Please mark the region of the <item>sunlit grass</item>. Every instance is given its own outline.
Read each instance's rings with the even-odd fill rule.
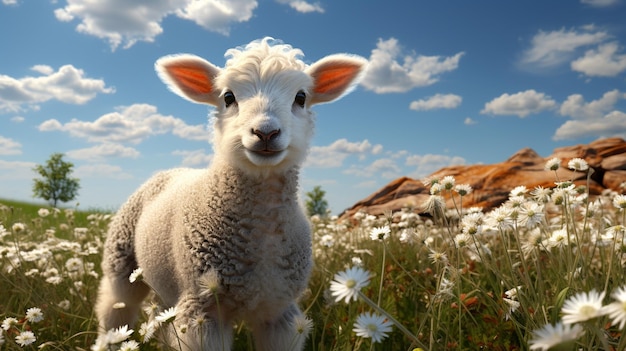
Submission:
[[[555,345],[571,349],[625,349],[626,341],[621,339],[626,322],[626,257],[625,252],[626,196],[610,191],[590,199],[584,186],[556,179],[553,189],[512,188],[509,200],[498,209],[485,213],[480,209],[463,207],[463,197],[471,193],[471,188],[447,178],[428,180],[432,196],[427,205],[431,216],[420,216],[410,209],[378,216],[359,213],[349,221],[340,222],[335,218],[312,217],[315,266],[310,284],[300,303],[313,325],[304,320],[298,328],[310,330],[306,350],[494,350],[548,350]],[[64,210],[0,201],[0,319],[3,323],[0,349],[90,349],[97,339],[97,325],[93,310],[99,280],[102,245],[111,216],[105,213]],[[178,332],[186,332],[189,326],[179,326],[169,312],[148,302],[139,324],[119,331],[118,343],[109,346],[110,350],[157,349],[162,329],[175,327]],[[234,350],[252,350],[251,338],[244,325],[236,325]],[[570,168],[586,174],[591,171],[578,161],[570,163]],[[38,308],[44,319],[32,318]],[[453,208],[441,207],[452,198]],[[149,327],[155,329],[155,334],[146,336]],[[554,171],[552,159],[546,171]],[[164,319],[159,327],[155,321],[160,317]]]

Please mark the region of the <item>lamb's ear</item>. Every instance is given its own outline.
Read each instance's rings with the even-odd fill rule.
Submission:
[[[207,61],[197,56],[191,55],[173,55],[163,57],[156,61],[155,68],[162,81],[176,94],[193,102],[217,105],[219,92],[215,91],[214,86],[214,80],[220,71],[220,69]]]
[[[337,99],[350,92],[360,80],[367,64],[367,60],[361,57],[343,54],[337,54],[325,57],[310,66],[306,71],[313,79],[313,87],[312,91],[313,95],[309,101],[310,104],[330,102]]]

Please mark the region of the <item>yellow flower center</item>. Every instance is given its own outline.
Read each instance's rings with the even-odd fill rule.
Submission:
[[[347,280],[345,284],[347,288],[351,289],[355,287],[356,285],[356,281],[354,279],[350,279],[348,280]]]

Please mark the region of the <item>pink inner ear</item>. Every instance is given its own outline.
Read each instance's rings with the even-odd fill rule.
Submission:
[[[166,67],[166,70],[180,89],[186,92],[198,95],[210,94],[213,89],[211,83],[211,77],[207,76],[207,72],[203,67],[189,63],[182,63],[180,64],[173,64]]]
[[[315,83],[314,92],[318,94],[336,94],[341,92],[348,88],[360,71],[361,66],[348,63],[336,63],[329,67],[324,67],[319,69],[315,77]]]

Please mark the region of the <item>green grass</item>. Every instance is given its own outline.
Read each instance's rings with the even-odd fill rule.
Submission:
[[[573,303],[575,295],[595,290],[606,293],[600,304],[623,303],[610,295],[626,283],[626,246],[624,239],[626,220],[626,197],[611,191],[591,200],[583,188],[560,182],[543,197],[532,189],[513,188],[510,200],[499,209],[488,213],[462,207],[462,199],[449,177],[434,182],[432,199],[454,199],[452,208],[431,207],[433,216],[419,216],[409,209],[376,217],[363,214],[349,222],[339,222],[334,218],[312,218],[315,266],[309,287],[299,303],[313,324],[305,350],[413,350],[417,348],[433,350],[527,350],[531,344],[540,350],[549,348],[536,339],[536,332],[545,326],[563,322],[563,304]],[[39,213],[41,206],[0,200],[0,223],[6,229],[0,236],[0,321],[15,317],[19,323],[1,332],[4,342],[0,350],[21,350],[14,337],[29,329],[36,337],[34,344],[23,347],[65,350],[88,349],[95,342],[97,325],[93,313],[100,273],[101,249],[110,215],[102,212],[71,210],[53,211],[43,218]],[[589,319],[573,324],[580,330],[571,337],[557,333],[553,340],[566,350],[624,349],[626,342],[614,316],[592,309]],[[370,274],[369,282],[358,293],[358,301],[336,302],[328,289],[336,274],[353,266],[360,266]],[[397,323],[380,343],[356,335],[353,329],[358,316],[365,312],[376,312]],[[251,337],[244,325],[237,325],[234,350],[252,350]],[[26,310],[39,307],[45,315],[42,321],[33,323],[25,319]],[[390,235],[382,240],[370,238],[371,231],[388,227]],[[143,340],[137,330],[151,318],[144,314],[130,339]],[[141,345],[142,350],[159,349],[157,338]]]

